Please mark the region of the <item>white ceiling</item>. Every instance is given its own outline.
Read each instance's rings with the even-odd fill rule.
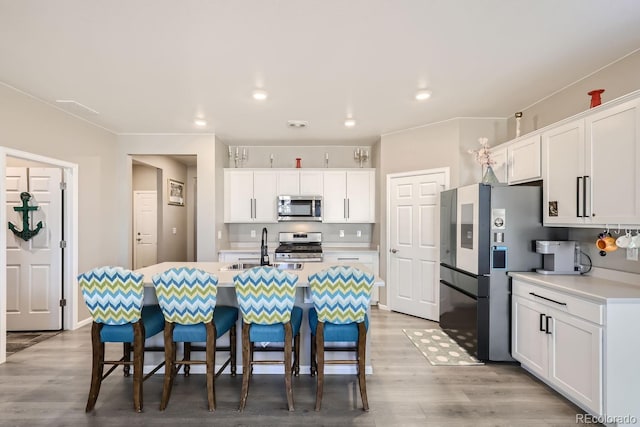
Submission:
[[[375,141],[379,135],[456,117],[506,117],[640,48],[640,0],[285,0],[59,0],[0,0],[0,81],[54,105],[57,99],[72,99],[98,112],[94,113],[68,105],[60,107],[116,133],[213,133],[232,143],[363,143]],[[413,98],[417,88],[427,87],[433,91],[432,99],[420,103]],[[257,102],[250,97],[254,88],[264,88],[270,95],[266,102]],[[290,118],[310,121],[307,129],[290,129],[285,124]],[[192,122],[197,115],[209,121],[205,129],[197,129]],[[342,124],[351,115],[358,123],[350,130]]]

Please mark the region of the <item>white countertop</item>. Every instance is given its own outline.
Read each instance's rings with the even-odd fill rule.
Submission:
[[[582,297],[600,302],[613,303],[617,301],[631,302],[631,300],[636,300],[640,303],[640,282],[638,286],[622,282],[609,280],[597,277],[582,275],[545,275],[533,272],[510,272],[509,275],[514,278],[520,279],[553,289],[557,289]]]
[[[218,287],[233,287],[233,277],[240,271],[226,271],[221,269],[233,263],[229,262],[165,262],[136,270],[135,271],[144,275],[144,283],[145,287],[152,287],[152,276],[172,268],[184,267],[197,268],[213,274],[218,277]],[[308,276],[318,272],[333,265],[329,263],[317,263],[303,263],[303,268],[299,270],[286,270],[287,272],[298,276],[297,287],[308,287]],[[357,263],[348,263],[352,266],[367,272],[372,273],[368,268],[361,264]],[[374,286],[384,286],[384,282],[380,277],[375,276]]]

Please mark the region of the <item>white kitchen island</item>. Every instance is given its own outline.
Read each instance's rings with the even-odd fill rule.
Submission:
[[[185,267],[201,269],[218,277],[218,284],[217,305],[226,305],[237,306],[233,278],[241,271],[225,269],[233,262],[165,262],[135,270],[144,275],[145,296],[144,304],[157,304],[152,278],[154,275],[172,268]],[[301,270],[285,270],[299,278],[297,284],[298,290],[295,304],[303,309],[303,317],[300,335],[300,374],[305,375],[310,373],[310,346],[311,340],[308,319],[308,311],[312,306],[308,290],[308,277],[335,264],[324,263],[304,263]],[[356,373],[356,365],[325,365],[325,374],[341,374]],[[237,323],[236,345],[237,351],[237,372],[242,373],[241,314]],[[164,358],[164,354],[160,352],[148,352],[145,356],[145,371],[149,371]],[[282,373],[283,367],[275,365],[254,365],[254,374]],[[256,360],[281,357],[278,353],[256,352],[255,356]],[[156,346],[163,346],[163,339],[161,334],[148,340],[147,345]],[[343,359],[345,355],[340,355],[339,352],[326,352],[326,359]],[[370,350],[366,358],[366,374],[373,373],[370,361]],[[191,367],[191,373],[204,373],[204,366],[195,365]],[[373,274],[365,265],[354,263],[349,265]],[[384,282],[379,277],[374,275],[374,286],[384,286]],[[219,345],[227,345],[228,335],[219,339]],[[225,353],[218,355],[217,360],[224,360]],[[367,347],[370,348],[370,333],[367,337]],[[231,372],[227,366],[225,373]],[[264,343],[267,347],[271,343]],[[280,346],[279,342],[274,346]]]

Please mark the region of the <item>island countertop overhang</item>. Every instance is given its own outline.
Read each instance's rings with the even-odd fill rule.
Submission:
[[[234,287],[233,278],[241,271],[235,270],[225,270],[224,268],[231,264],[230,262],[164,262],[135,270],[137,272],[143,274],[145,287],[153,287],[152,278],[155,274],[161,273],[172,268],[186,267],[199,269],[215,275],[218,279],[218,287]],[[308,276],[335,265],[334,263],[316,262],[310,262],[308,263],[303,263],[303,268],[298,270],[284,270],[298,277],[297,287],[308,287]],[[372,274],[372,271],[362,264],[358,263],[350,263],[342,265],[348,265]],[[374,276],[374,286],[384,286],[384,282],[379,276]]]

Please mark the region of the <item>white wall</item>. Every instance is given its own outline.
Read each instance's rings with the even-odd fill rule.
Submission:
[[[570,86],[562,89],[531,106],[522,106],[523,116],[521,120],[521,135],[528,133],[589,109],[591,97],[586,93],[595,89],[606,89],[601,98],[603,103],[640,89],[640,49],[634,53],[577,82]],[[515,136],[515,118],[510,116],[508,138],[512,140]]]
[[[116,194],[121,182],[116,173],[116,146],[117,139],[115,135],[4,85],[0,84],[0,145],[69,162],[78,164],[79,177],[78,200],[78,268],[80,272],[102,265],[118,263],[119,253],[117,231],[120,227],[120,210],[118,206]],[[79,302],[76,315],[78,319],[86,319],[89,315],[79,292],[75,296]]]
[[[132,166],[131,155],[196,155],[198,168],[197,205],[197,261],[210,261],[217,260],[217,243],[215,237],[216,225],[216,175],[215,136],[211,134],[178,135],[133,134],[131,135],[118,135],[117,140],[118,160],[117,171],[122,178],[118,188],[118,203],[121,210],[125,212],[132,212],[132,190],[131,186]],[[130,265],[132,257],[132,243],[130,238],[132,231],[132,220],[129,214],[127,221],[121,223],[117,235],[119,241],[118,248],[119,263],[123,265]],[[186,181],[186,169],[183,176],[182,182]],[[163,177],[164,186],[168,177]]]
[[[188,198],[188,191],[187,166],[166,156],[145,155],[147,156],[132,156],[136,160],[142,162],[158,171],[160,175],[160,182],[158,186],[153,188],[158,190],[159,211],[158,262],[175,261],[187,261],[188,224],[189,219],[187,207],[194,201]],[[168,179],[176,180],[185,184],[185,206],[168,205]],[[148,179],[156,179],[155,175]],[[131,179],[135,186],[136,180]],[[174,235],[173,228],[176,231]]]
[[[490,142],[506,136],[506,119],[494,118],[459,118],[429,125],[383,135],[380,142],[380,157],[377,186],[381,203],[377,215],[380,246],[380,272],[382,279],[386,278],[387,247],[386,234],[387,217],[386,212],[386,179],[389,174],[446,167],[450,168],[451,188],[480,181],[481,177],[481,169],[467,150],[477,148],[479,137],[488,137]],[[381,291],[381,303],[386,304],[386,294]]]

